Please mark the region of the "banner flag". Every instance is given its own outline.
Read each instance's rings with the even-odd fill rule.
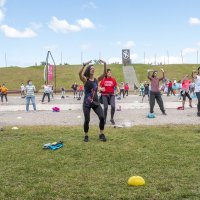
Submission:
[[[52,81],[53,80],[53,76],[54,66],[49,64],[48,67],[48,81]]]

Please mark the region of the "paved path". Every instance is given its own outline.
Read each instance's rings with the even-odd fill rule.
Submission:
[[[139,87],[139,82],[138,82],[134,67],[132,66],[123,66],[123,71],[125,79],[126,82],[130,84],[129,85],[131,89],[132,90]]]
[[[83,123],[82,101],[78,101],[71,96],[64,99],[60,99],[60,96],[56,96],[50,103],[41,104],[41,96],[37,96],[36,99],[37,112],[32,112],[32,105],[30,105],[30,112],[25,112],[25,100],[20,98],[16,96],[9,96],[9,103],[7,104],[0,105],[0,126],[5,126],[10,125],[10,126],[33,125],[82,125]],[[131,95],[121,100],[116,100],[116,107],[121,106],[122,110],[120,111],[116,111],[115,118],[116,124],[123,125],[131,126],[136,125],[152,125],[175,124],[199,124],[200,118],[196,116],[196,104],[198,100],[194,99],[193,104],[194,108],[189,108],[187,101],[186,104],[186,109],[182,111],[178,111],[176,108],[181,105],[181,102],[177,101],[177,97],[168,97],[163,95],[164,104],[167,112],[167,116],[163,116],[160,111],[156,103],[155,112],[156,118],[152,119],[148,119],[146,116],[149,111],[149,105],[147,99],[145,99],[144,103],[141,103],[141,97],[135,95]],[[91,112],[91,124],[98,124],[98,119],[94,113],[95,112]],[[57,106],[61,108],[61,112],[58,113],[52,112],[52,107]],[[110,113],[110,109],[108,112],[108,119],[107,126],[110,125],[109,121]]]

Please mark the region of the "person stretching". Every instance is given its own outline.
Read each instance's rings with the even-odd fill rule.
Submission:
[[[181,95],[183,98],[182,103],[182,107],[178,107],[179,110],[184,110],[185,106],[186,97],[188,97],[189,101],[189,105],[192,109],[192,98],[190,97],[189,90],[189,86],[191,82],[188,78],[188,75],[185,75],[182,81],[182,86]]]
[[[84,86],[84,98],[83,103],[84,123],[84,130],[85,134],[84,139],[85,142],[88,142],[89,138],[88,136],[90,117],[90,112],[92,108],[99,118],[99,127],[100,131],[99,136],[100,141],[104,141],[105,142],[107,140],[104,134],[104,117],[103,110],[99,102],[99,99],[97,94],[98,88],[98,82],[99,82],[105,77],[106,73],[106,62],[105,62],[101,60],[99,61],[104,64],[104,70],[103,74],[96,79],[95,76],[95,69],[93,64],[89,64],[93,61],[91,61],[84,63],[79,72],[79,77],[82,82],[83,82]],[[84,69],[86,66],[87,65],[85,72]]]
[[[104,109],[105,125],[106,123],[107,113],[108,109],[108,105],[111,105],[111,117],[110,121],[114,126],[115,122],[114,120],[115,108],[115,98],[114,89],[117,88],[118,93],[120,92],[115,78],[111,77],[111,70],[109,69],[107,69],[107,73],[105,77],[100,83],[100,91],[102,95],[103,105],[104,105]]]
[[[165,76],[164,74],[164,70],[162,68],[161,70],[163,74],[164,75],[160,78],[157,77],[158,73],[158,71],[153,71],[152,77],[151,75],[150,77],[150,72],[153,70],[147,70],[148,74],[148,78],[151,82],[150,99],[149,104],[150,102],[150,113],[151,113],[155,112],[153,111],[155,104],[155,98],[157,102],[163,115],[167,115],[166,114],[164,107],[163,102],[160,91],[159,90],[159,82],[163,80]]]

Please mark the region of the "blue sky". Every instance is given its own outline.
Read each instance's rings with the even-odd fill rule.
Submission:
[[[23,67],[38,64],[46,59],[46,54],[49,49],[52,53],[56,64],[64,63],[77,64],[92,59],[97,59],[100,57],[109,63],[116,62],[121,62],[121,50],[128,47],[131,51],[132,63],[144,63],[145,56],[145,63],[163,62],[168,63],[168,55],[169,57],[169,63],[182,63],[182,56],[184,63],[197,63],[198,50],[199,54],[198,62],[200,62],[200,0],[125,0],[121,1],[111,0],[41,0],[0,0],[0,66],[4,68],[7,59],[7,66],[21,66]]]

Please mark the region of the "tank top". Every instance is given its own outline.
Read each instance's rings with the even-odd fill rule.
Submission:
[[[87,80],[84,86],[84,95],[85,93],[84,100],[84,105],[88,107],[89,107],[93,106],[91,104],[92,101],[97,102],[99,102],[97,93],[98,89],[98,82],[96,78],[95,77],[94,81],[92,81],[88,79]]]

